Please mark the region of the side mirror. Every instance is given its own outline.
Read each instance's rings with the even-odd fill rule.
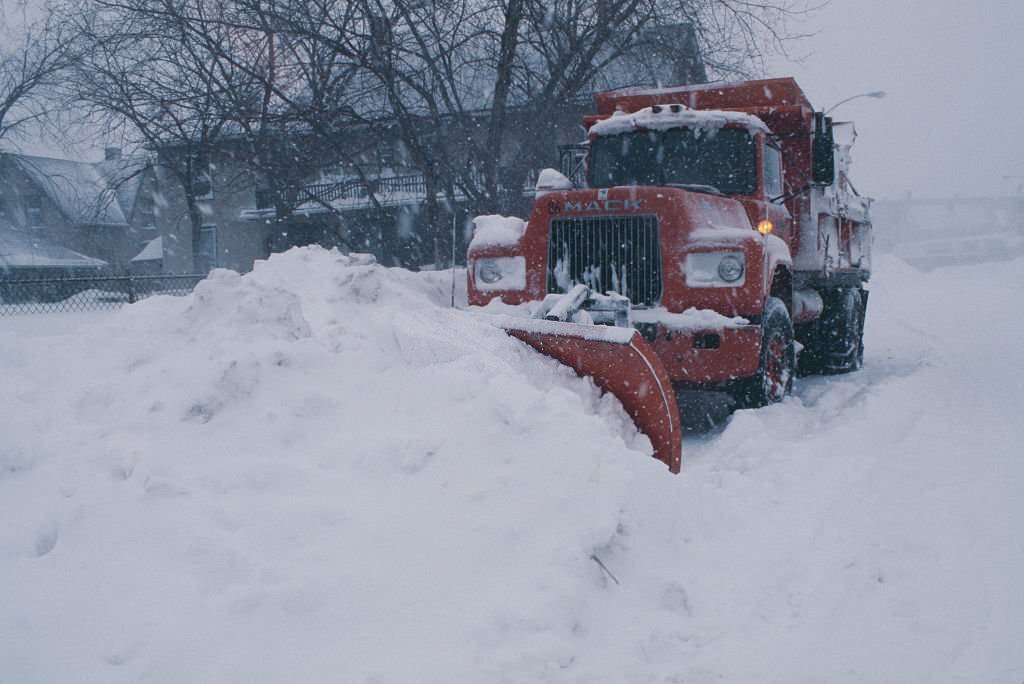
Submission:
[[[832,185],[835,180],[835,170],[834,141],[832,125],[832,119],[821,112],[815,112],[815,128],[812,140],[811,161],[811,172],[813,183],[821,185]]]

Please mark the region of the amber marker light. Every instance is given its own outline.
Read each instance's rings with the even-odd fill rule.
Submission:
[[[765,219],[758,222],[757,229],[760,234],[765,235],[771,233],[774,227],[772,221]]]

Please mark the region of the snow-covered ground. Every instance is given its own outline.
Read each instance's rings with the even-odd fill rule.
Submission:
[[[567,370],[471,317],[445,308],[450,293],[444,276],[387,270],[313,248],[276,256],[246,277],[219,272],[188,298],[155,298],[92,318],[0,318],[0,364],[5,386],[0,415],[0,682],[372,681],[379,682],[1007,682],[1024,681],[1024,466],[1021,413],[1024,260],[920,273],[893,259],[881,260],[873,283],[865,370],[848,376],[806,379],[783,405],[737,413],[723,430],[686,441],[682,476],[668,475],[617,405]]]

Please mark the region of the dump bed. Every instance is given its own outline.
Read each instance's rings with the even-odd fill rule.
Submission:
[[[813,129],[813,107],[802,90],[792,77],[757,80],[728,84],[706,84],[659,88],[627,88],[594,94],[599,114],[588,118],[587,125],[609,116],[616,111],[634,112],[656,104],[681,103],[693,109],[738,111],[758,116],[777,136],[788,136],[804,133],[809,135]]]

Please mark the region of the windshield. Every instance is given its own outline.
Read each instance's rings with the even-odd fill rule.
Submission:
[[[611,136],[598,137],[592,142],[588,170],[590,187],[605,187],[625,185],[697,185],[710,186],[725,194],[752,194],[756,189],[756,159],[754,138],[746,129],[734,128],[710,129],[677,128],[664,131],[638,131]]]

